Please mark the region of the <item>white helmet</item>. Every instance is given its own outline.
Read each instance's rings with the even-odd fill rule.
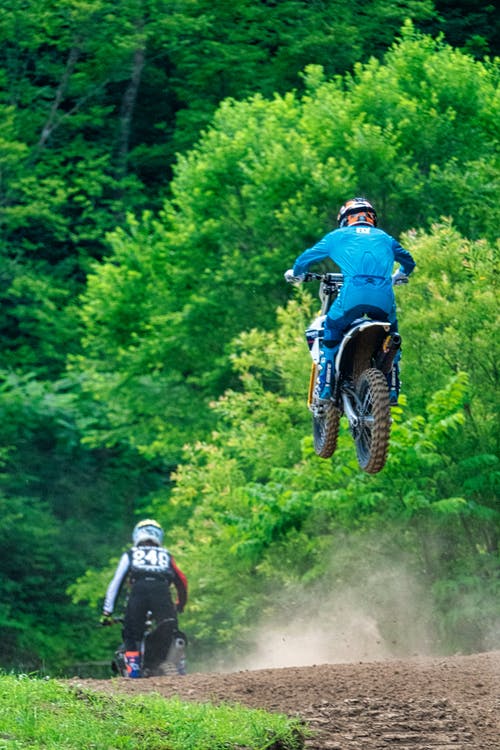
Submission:
[[[356,197],[347,201],[339,210],[337,218],[338,226],[343,227],[359,223],[370,224],[375,227],[377,226],[377,214],[374,208],[367,199],[360,197]]]
[[[132,534],[132,539],[135,546],[136,546],[142,543],[150,542],[159,546],[162,544],[164,533],[160,525],[154,520],[148,518],[137,523]]]

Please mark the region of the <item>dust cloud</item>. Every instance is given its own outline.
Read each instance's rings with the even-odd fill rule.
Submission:
[[[275,668],[291,666],[306,666],[329,663],[343,663],[365,661],[372,661],[389,657],[391,654],[383,642],[376,621],[360,612],[350,612],[343,622],[333,618],[328,622],[316,624],[297,621],[289,623],[272,623],[263,626],[257,635],[255,651],[236,665],[235,669],[254,669]]]
[[[275,602],[279,602],[279,615],[264,617],[253,636],[254,646],[249,654],[231,665],[231,670],[257,669],[381,660],[400,657],[433,655],[438,651],[437,638],[432,625],[432,603],[428,593],[412,571],[400,563],[389,567],[371,565],[365,560],[351,570],[346,580],[346,573],[336,579],[333,574],[324,581],[323,586],[276,595]]]

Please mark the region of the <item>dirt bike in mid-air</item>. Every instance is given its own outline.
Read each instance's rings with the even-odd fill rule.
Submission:
[[[302,278],[294,281],[320,281],[319,295],[321,302],[321,311],[306,331],[306,337],[312,359],[312,365],[308,395],[308,407],[312,414],[314,448],[317,455],[323,458],[328,458],[333,455],[337,445],[340,417],[346,415],[355,444],[359,466],[367,473],[377,473],[384,467],[388,451],[391,423],[389,392],[387,377],[392,370],[393,361],[402,342],[399,333],[390,333],[390,323],[365,317],[356,319],[345,332],[335,359],[332,381],[332,395],[330,400],[324,401],[319,399],[320,347],[323,338],[325,317],[343,284],[343,274],[331,273],[306,273]],[[395,283],[407,283],[403,280]]]
[[[111,665],[113,674],[125,677],[147,677],[173,675],[186,675],[186,653],[187,637],[182,631],[178,630],[175,619],[166,619],[156,623],[152,618],[152,613],[148,612],[145,619],[144,631],[139,650],[139,660],[137,665],[129,665],[125,656],[125,647],[122,643],[115,652]],[[112,622],[118,623],[123,622],[123,617],[115,617]],[[137,670],[137,674],[131,673],[131,669]]]

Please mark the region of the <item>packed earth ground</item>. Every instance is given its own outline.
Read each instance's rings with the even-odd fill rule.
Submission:
[[[407,659],[252,670],[227,673],[204,673],[133,680],[121,678],[109,680],[77,680],[88,688],[130,694],[154,692],[168,698],[177,696],[184,700],[237,703],[249,707],[300,717],[311,732],[305,743],[306,750],[476,750],[500,750],[500,650],[472,655]]]

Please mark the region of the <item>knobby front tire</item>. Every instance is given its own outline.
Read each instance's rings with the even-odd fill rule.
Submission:
[[[312,420],[314,445],[315,452],[319,457],[328,458],[332,456],[336,448],[339,429],[340,415],[339,409],[332,402],[324,404],[314,415]]]
[[[383,373],[373,367],[361,373],[356,384],[357,408],[359,423],[354,432],[354,437],[359,465],[365,472],[373,474],[380,472],[385,464],[387,456],[389,443],[391,422],[388,387],[386,378]]]
[[[319,368],[317,364],[313,363],[311,369],[308,396],[308,406],[312,413],[312,428],[315,453],[320,457],[324,458],[328,458],[332,456],[336,448],[339,429],[340,416],[340,412],[333,402],[329,402],[319,405],[317,398],[319,390]]]

